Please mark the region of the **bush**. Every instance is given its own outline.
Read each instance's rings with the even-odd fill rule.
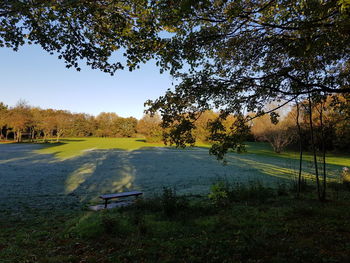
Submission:
[[[211,186],[211,192],[208,196],[216,205],[220,206],[225,205],[228,203],[230,191],[230,187],[228,183],[227,182],[219,181],[218,181]]]
[[[131,231],[127,221],[119,216],[110,214],[109,211],[104,212],[97,214],[96,213],[92,214],[88,214],[83,217],[71,228],[70,227],[70,232],[82,238],[91,238],[93,239],[101,237],[105,235],[112,235],[123,236],[127,234]]]
[[[223,206],[227,205],[230,201],[240,201],[244,200],[264,202],[268,199],[275,196],[274,190],[272,188],[264,186],[260,181],[256,180],[257,181],[251,181],[247,184],[243,183],[230,183],[226,181],[219,181],[215,183],[211,186],[211,193],[209,194],[209,198],[214,201],[215,204],[219,206]]]

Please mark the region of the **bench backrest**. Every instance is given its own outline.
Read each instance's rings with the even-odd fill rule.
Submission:
[[[100,198],[105,199],[109,199],[122,197],[135,196],[142,195],[143,193],[139,191],[129,191],[131,192],[126,192],[111,194],[100,195]]]

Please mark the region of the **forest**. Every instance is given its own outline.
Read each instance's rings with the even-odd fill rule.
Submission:
[[[147,142],[162,142],[170,132],[169,128],[163,128],[160,114],[146,114],[139,120],[133,117],[123,118],[112,112],[103,112],[96,116],[83,113],[72,113],[66,110],[43,109],[30,106],[21,100],[15,107],[9,107],[0,101],[0,139],[19,142],[26,141],[32,142],[53,140],[57,142],[63,137],[113,137],[126,138],[144,136]],[[274,121],[270,115],[257,116],[247,113],[247,130],[245,134],[245,141],[261,141],[270,143],[276,153],[281,153],[287,146],[296,148],[299,143],[307,151],[311,151],[312,141],[311,143],[310,122],[315,134],[315,143],[320,152],[323,148],[327,151],[348,152],[350,148],[350,97],[346,95],[329,95],[321,101],[310,103],[306,101],[292,103],[284,109],[274,111],[277,115]],[[191,134],[196,142],[211,144],[215,142],[215,138],[212,134],[213,127],[220,114],[211,110],[208,110],[197,114],[193,129]],[[237,119],[235,114],[227,117],[223,124],[222,131],[228,134]],[[275,109],[279,104],[271,103],[266,106],[266,110]]]

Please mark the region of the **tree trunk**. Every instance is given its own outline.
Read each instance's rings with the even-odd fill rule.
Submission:
[[[322,145],[322,149],[323,167],[323,189],[321,198],[324,202],[326,199],[326,157],[325,140],[324,131],[323,114],[323,102],[321,102],[320,117],[321,133]]]
[[[56,138],[56,142],[59,142],[60,134],[59,130],[58,132],[57,130]]]
[[[17,137],[17,141],[18,143],[22,141],[22,134],[20,130],[18,130]]]
[[[31,141],[34,142],[35,138],[35,130],[36,129],[32,128],[31,135]]]
[[[316,147],[314,137],[314,133],[312,115],[312,105],[311,100],[310,93],[308,94],[309,110],[310,130],[311,140],[313,151],[313,153],[315,169],[316,180],[317,188],[318,199],[321,200],[320,188],[319,177],[317,160]]]
[[[303,154],[302,145],[302,138],[301,127],[299,121],[299,117],[300,113],[299,104],[297,100],[296,103],[297,111],[296,122],[298,130],[299,140],[299,154],[300,152],[299,161],[299,167],[298,182],[297,197],[301,196],[300,195],[301,189],[301,183],[302,165]]]

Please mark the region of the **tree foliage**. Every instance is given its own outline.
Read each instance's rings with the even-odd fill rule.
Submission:
[[[46,1],[3,1],[0,5],[0,45],[16,50],[25,43],[39,44],[48,52],[55,53],[66,62],[67,66],[79,69],[80,60],[84,60],[90,66],[112,74],[126,66],[133,71],[139,64],[154,58],[161,71],[167,70],[180,81],[175,89],[167,91],[165,95],[154,101],[148,101],[149,113],[161,112],[162,126],[170,132],[164,137],[166,141],[181,146],[194,143],[194,123],[200,113],[212,109],[219,111],[219,116],[212,122],[211,137],[216,143],[212,152],[221,155],[231,148],[239,148],[246,132],[246,124],[253,116],[246,117],[246,112],[252,112],[259,116],[265,114],[264,106],[271,101],[293,101],[298,98],[303,101],[308,95],[315,96],[350,92],[349,65],[350,21],[349,0],[332,0],[328,1],[314,0],[243,0],[239,1],[227,0],[166,0]],[[223,122],[233,114],[236,119],[229,132],[223,132]],[[124,54],[124,59],[114,55],[118,51]],[[271,112],[273,119],[279,117]]]
[[[43,109],[29,106],[24,102],[20,102],[15,106],[9,108],[0,102],[0,123],[1,139],[5,138],[9,139],[13,138],[18,142],[22,141],[23,134],[25,138],[32,141],[39,139],[46,141],[51,138],[56,137],[56,142],[62,137],[74,136],[81,137],[89,136],[112,137],[135,137],[138,120],[132,117],[125,118],[121,117],[114,113],[102,113],[95,117],[84,113],[72,113],[66,110]]]
[[[293,1],[281,0],[279,1],[202,1],[195,3],[191,1],[191,11],[189,15],[178,23],[175,36],[170,42],[176,52],[168,61],[176,67],[182,63],[186,63],[191,67],[189,72],[176,72],[182,81],[174,91],[170,91],[155,101],[149,101],[150,111],[160,110],[165,124],[181,123],[180,118],[193,120],[195,115],[190,113],[216,108],[222,112],[218,121],[222,121],[231,113],[241,115],[245,112],[253,112],[258,116],[263,115],[265,105],[272,101],[291,101],[308,94],[345,93],[349,92],[349,44],[350,38],[349,17],[344,10],[345,6],[337,1]],[[222,146],[227,145],[223,149],[237,147],[237,141],[227,136],[220,139]],[[187,125],[177,132],[184,134],[183,139],[191,140],[187,135],[191,125]]]

